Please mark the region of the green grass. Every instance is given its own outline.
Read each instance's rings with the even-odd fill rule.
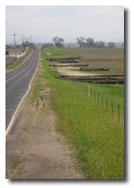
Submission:
[[[42,51],[42,56],[45,57],[46,57],[46,55],[47,52],[51,52],[53,54],[49,56],[47,56],[47,57],[56,56],[57,56],[61,55],[59,56],[64,55],[68,55],[69,52],[68,51],[66,48],[60,48],[56,47],[58,48],[54,47],[49,47],[51,48],[43,48]]]
[[[41,86],[40,82],[37,81],[32,90],[32,94],[30,98],[30,102],[33,103],[37,98],[39,94],[40,88],[41,90]]]
[[[120,124],[123,124],[124,122],[124,85],[101,84],[85,83],[73,81],[71,81],[74,86],[81,89],[84,92],[97,104],[95,105],[101,106],[102,109],[104,109],[110,113],[111,113],[112,118],[116,121],[120,121]],[[117,105],[120,105],[120,115],[118,114],[119,106]],[[102,103],[102,95],[103,97],[103,106]],[[112,108],[112,104],[113,102],[113,106]],[[89,92],[88,90],[89,88]]]
[[[29,47],[28,50],[26,54],[26,55],[21,58],[18,59],[15,64],[14,64],[7,68],[7,70],[12,70],[18,66],[22,63],[24,62],[22,61],[24,61],[27,56],[28,58],[28,54],[29,56],[32,51],[31,47],[30,49]]]
[[[51,106],[57,115],[58,116],[57,125],[57,131],[58,131],[66,136],[76,149],[76,157],[78,158],[80,167],[83,171],[85,178],[94,179],[124,179],[124,127],[123,123],[118,123],[117,119],[112,117],[110,112],[106,112],[105,108],[103,108],[88,96],[84,93],[81,87],[76,87],[74,83],[66,80],[61,80],[56,72],[52,70],[50,66],[48,66],[48,61],[44,59],[42,63],[43,63],[44,73],[40,77],[47,80],[47,84],[42,84],[38,80],[33,90],[32,101],[36,100],[37,96],[39,95],[39,91],[46,87],[51,87],[51,92],[49,97]],[[115,100],[120,100],[123,109],[124,103],[124,87],[120,85],[112,85],[88,84],[92,89],[96,89],[111,97]],[[43,58],[45,57],[42,49],[41,53]]]
[[[88,83],[87,85],[92,89],[97,91],[101,93],[105,96],[106,96],[110,99],[113,100],[116,105],[119,103],[121,106],[122,111],[124,112],[124,85],[120,85],[116,84],[118,85],[114,84],[115,85],[111,84],[96,84]]]
[[[70,59],[74,60],[72,59],[79,59],[81,57],[77,56],[63,55],[65,56],[50,56],[45,59],[49,59],[47,60],[52,59],[62,59],[60,60],[64,59],[69,60]]]
[[[20,162],[21,158],[20,154],[19,156],[18,154],[12,162],[12,166],[11,167],[12,169],[16,169]]]
[[[72,59],[76,59],[80,57],[78,56],[71,56],[67,53],[69,53],[67,49],[65,48],[58,48],[52,47],[54,48],[50,47],[52,48],[43,48],[42,51],[42,57],[44,57],[48,59],[48,60],[51,59],[70,59],[71,58]],[[51,52],[52,54],[48,56],[46,54],[47,52]]]
[[[110,112],[108,112],[83,92],[80,88],[76,87],[70,81],[62,80],[58,77],[57,73],[52,70],[48,65],[48,60],[43,60],[44,73],[41,77],[48,80],[47,86],[51,88],[50,102],[53,109],[58,115],[57,130],[66,136],[76,149],[77,151],[76,155],[79,160],[80,168],[82,168],[84,173],[85,177],[91,179],[124,179],[124,128],[123,123],[118,123],[117,119],[113,118],[112,117]],[[123,101],[123,86],[90,84],[90,87],[97,89],[112,97],[119,99]]]
[[[123,163],[124,163],[123,159],[124,155],[123,150],[123,126],[119,126],[117,122],[112,120],[111,115],[99,106],[95,104],[93,100],[83,94],[83,92],[77,88],[74,88],[71,84],[66,81],[54,81],[49,85],[54,89],[51,97],[51,101],[53,108],[57,113],[59,117],[58,126],[58,130],[62,131],[71,141],[77,149],[78,153],[78,157],[86,177],[93,179],[114,179],[123,178]],[[115,169],[117,170],[115,173]]]

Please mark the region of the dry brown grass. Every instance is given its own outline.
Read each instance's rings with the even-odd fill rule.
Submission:
[[[69,53],[72,55],[79,55],[81,58],[81,63],[88,63],[89,65],[89,67],[98,68],[98,67],[105,68],[109,68],[111,72],[119,73],[123,74],[124,72],[124,50],[122,49],[106,49],[84,48],[68,48]]]
[[[19,47],[15,48],[7,48],[6,50],[10,51],[8,52],[11,53],[22,53],[26,50],[25,49],[24,47],[17,48]]]

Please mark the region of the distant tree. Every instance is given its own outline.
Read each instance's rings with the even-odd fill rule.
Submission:
[[[85,39],[86,41],[86,47],[90,48],[94,48],[96,45],[96,43],[95,43],[93,38],[89,38]]]
[[[57,36],[53,38],[53,42],[54,42],[56,47],[64,47],[64,39]]]
[[[16,47],[16,48],[20,48],[22,45],[17,44]]]
[[[107,47],[110,48],[116,48],[116,44],[113,42],[109,42]]]
[[[53,47],[54,47],[53,43],[44,43],[42,46],[42,48]]]
[[[105,48],[105,43],[102,41],[96,41],[96,48]]]
[[[22,43],[22,47],[26,47],[35,48],[35,47],[34,43],[31,43],[27,41],[26,41]]]
[[[78,44],[80,48],[85,47],[86,47],[86,45],[85,38],[82,36],[81,36],[77,38],[77,44]]]

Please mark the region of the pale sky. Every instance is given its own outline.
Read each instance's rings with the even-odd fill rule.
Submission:
[[[80,36],[88,37],[92,37],[96,41],[101,40],[105,42],[111,41],[116,42],[124,41],[124,8],[120,6],[110,6],[112,7],[104,6],[6,6],[6,36],[7,42],[13,42],[13,37],[11,36],[15,30],[18,35],[16,38],[18,43],[22,40],[20,36],[23,34],[27,39],[31,34],[34,42],[52,42],[52,38],[56,36],[62,37],[65,42],[76,42],[76,38]]]

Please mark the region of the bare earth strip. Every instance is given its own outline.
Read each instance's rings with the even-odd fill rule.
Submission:
[[[95,76],[99,74],[89,73],[83,72],[76,70],[79,68],[73,67],[69,66],[71,67],[56,67],[57,70],[60,74],[61,75],[76,76],[86,77],[87,76]]]
[[[29,93],[26,97],[22,104],[17,116],[14,126],[7,138],[6,148],[7,154],[6,165],[7,169],[6,178],[9,179],[83,179],[82,173],[78,167],[78,163],[74,156],[75,151],[72,147],[63,136],[59,135],[56,131],[56,123],[57,117],[53,111],[50,107],[48,96],[50,92],[50,88],[46,88],[42,92],[43,98],[42,100],[39,96],[34,104],[30,102],[30,98],[32,94],[32,90],[39,78],[38,76],[40,75],[43,69],[42,68],[41,61],[39,64],[37,73],[32,83],[31,89]],[[46,80],[39,80],[45,84]]]

